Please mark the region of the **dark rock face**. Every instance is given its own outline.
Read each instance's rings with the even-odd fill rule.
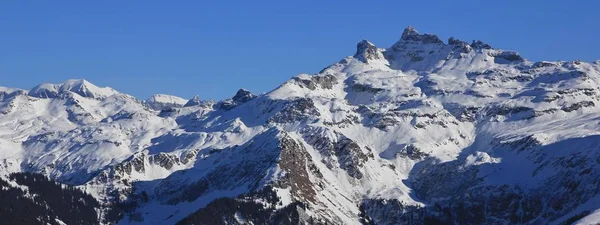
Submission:
[[[403,31],[402,37],[401,35],[401,40],[408,41],[420,42],[424,44],[444,44],[442,40],[436,35],[428,34],[421,34],[414,28],[410,26]]]
[[[257,96],[253,94],[249,91],[245,89],[241,89],[236,92],[236,93],[233,98],[220,102],[216,106],[218,109],[229,110],[237,106],[247,102],[257,97]]]
[[[346,170],[349,176],[354,178],[359,179],[363,178],[363,173],[359,170],[368,159],[368,156],[364,153],[359,145],[355,142],[347,138],[343,138],[334,145],[334,151],[340,165],[340,168]]]
[[[239,90],[238,90],[234,97],[233,96],[232,100],[239,103],[244,103],[255,98],[256,96],[249,91],[245,89],[241,89]]]
[[[170,181],[163,182],[165,186],[157,189],[157,193],[165,204],[177,204],[184,201],[190,202],[195,200],[204,195],[216,190],[232,190],[239,187],[247,187],[248,190],[256,190],[259,186],[261,180],[266,176],[269,169],[277,163],[277,159],[279,155],[279,149],[264,145],[268,143],[256,143],[252,142],[242,146],[234,147],[220,150],[216,150],[211,154],[216,154],[222,157],[234,158],[230,155],[238,155],[237,159],[222,163],[217,163],[214,168],[200,179],[194,183],[185,185],[174,189],[170,186],[168,186]],[[175,173],[188,173],[184,169]],[[245,158],[253,158],[253,160],[242,160]]]
[[[497,58],[495,59],[500,59],[505,60],[509,62],[521,62],[525,61],[520,55],[519,53],[510,51],[503,51],[501,52],[496,54],[492,54],[491,56]],[[503,62],[496,60],[497,63],[503,63]]]
[[[485,69],[487,70],[469,72],[466,74],[469,79],[475,82],[481,82],[481,80],[487,80],[496,81],[509,82],[514,81],[521,82],[525,82],[530,81],[534,79],[534,77],[526,73],[520,74],[512,74],[508,71],[501,69]]]
[[[584,101],[576,103],[573,104],[562,108],[562,110],[566,112],[570,112],[578,110],[582,108],[589,107],[593,107],[595,106],[594,102],[590,101]]]
[[[292,194],[299,198],[309,202],[316,203],[316,190],[314,189],[315,185],[309,178],[309,173],[314,173],[321,177],[320,173],[312,163],[311,157],[308,153],[303,145],[287,135],[282,138],[280,143],[281,153],[279,167],[284,171],[286,171],[285,177],[279,182],[279,186],[284,188],[291,187]],[[311,167],[313,171],[306,170]]]
[[[384,89],[379,88],[370,86],[371,85],[361,84],[353,84],[352,86],[352,90],[358,92],[367,92],[376,94],[377,93],[384,90]]]
[[[368,63],[369,61],[378,60],[384,59],[382,54],[379,51],[375,45],[366,40],[363,40],[357,44],[357,50],[354,56],[354,58],[358,59],[364,63]]]
[[[598,152],[575,152],[571,154],[548,157],[549,152],[567,147],[578,140],[567,140],[562,143],[543,145],[534,137],[530,136],[519,140],[508,142],[492,141],[491,153],[511,154],[517,157],[523,157],[536,163],[538,167],[531,171],[526,170],[522,172],[532,176],[528,179],[535,179],[539,176],[546,177],[541,184],[524,188],[519,183],[511,184],[491,185],[484,181],[488,175],[482,175],[481,171],[497,171],[490,168],[501,167],[502,163],[494,164],[465,165],[465,157],[451,162],[422,161],[425,166],[416,166],[409,176],[410,182],[420,200],[429,203],[425,208],[409,206],[390,200],[367,200],[364,204],[364,209],[369,218],[377,224],[427,224],[434,220],[432,224],[547,224],[551,222],[568,224],[573,218],[558,220],[564,215],[600,193],[598,171],[592,169],[598,160]],[[586,214],[577,214],[574,218],[580,218]],[[411,218],[413,223],[406,222],[405,218]],[[585,137],[591,141],[598,137]]]
[[[471,43],[471,47],[475,48],[476,49],[492,49],[492,45],[491,47],[490,45],[485,43],[480,40],[473,40],[472,45]]]
[[[477,119],[477,114],[480,109],[481,108],[475,107],[466,107],[459,117],[461,121],[475,122]]]
[[[321,86],[321,88],[325,89],[329,89],[333,88],[333,85],[335,85],[338,83],[336,78],[332,75],[327,75],[323,76],[313,76],[311,79],[317,84]]]
[[[405,145],[395,153],[394,158],[399,157],[403,157],[408,158],[414,160],[419,160],[417,161],[423,160],[429,157],[429,154],[426,153],[422,151],[417,147],[412,144],[408,144],[410,145]]]
[[[315,90],[318,88],[326,89],[330,89],[335,85],[338,83],[336,77],[328,74],[328,75],[317,76],[313,76],[312,75],[310,79],[302,79],[298,77],[291,78],[296,82],[296,83],[302,87],[303,87],[307,88],[311,90]]]
[[[461,53],[467,53],[471,51],[471,47],[467,42],[453,38],[454,37],[452,37],[448,39],[448,45],[454,46],[454,49],[459,51]]]
[[[155,164],[160,166],[163,168],[167,169],[171,169],[173,166],[175,164],[179,162],[179,159],[175,157],[165,153],[160,153],[156,155],[153,155],[149,157],[149,163]]]
[[[304,146],[286,133],[282,133],[279,139],[278,150],[273,152],[271,164],[279,157],[278,166],[285,172],[283,177],[272,183],[260,189],[231,198],[220,198],[213,201],[205,207],[199,210],[182,220],[177,224],[288,224],[292,225],[311,224],[323,224],[327,223],[321,218],[313,218],[305,213],[309,203],[316,203],[317,190],[314,188],[320,186],[309,179],[309,174],[318,177],[322,177]],[[197,192],[201,195],[214,188],[223,178],[238,181],[244,177],[230,177],[235,175],[232,169],[231,173],[227,172],[202,180],[195,186],[185,192]],[[273,188],[290,189],[295,201],[288,205],[279,209],[275,208],[282,203]],[[238,167],[235,171],[243,170],[248,177],[263,178],[264,174],[255,174],[253,169]],[[225,168],[219,168],[214,171],[221,171]],[[273,155],[279,151],[279,156]],[[230,182],[225,185],[235,185]],[[246,165],[252,167],[257,165]],[[224,186],[220,188],[228,188]]]
[[[313,99],[308,98],[298,98],[286,104],[282,110],[278,112],[272,117],[269,119],[269,123],[291,123],[306,120],[312,117],[316,117],[320,115],[319,111],[314,105]]]
[[[529,119],[534,117],[535,116],[535,112],[536,111],[531,108],[523,106],[497,105],[499,106],[493,106],[485,111],[485,116],[489,116],[490,117],[500,115],[506,116],[506,115],[510,116],[512,120],[516,120]]]
[[[303,132],[303,138],[318,151],[324,158],[323,163],[329,168],[334,168],[334,163],[339,165],[339,167],[347,172],[349,176],[358,179],[362,179],[364,175],[361,170],[364,164],[369,158],[373,158],[373,154],[370,150],[366,153],[364,153],[361,147],[355,142],[341,134],[337,133],[336,134],[338,140],[334,141],[325,136],[321,135],[317,130],[307,130]]]
[[[362,123],[366,126],[373,127],[384,130],[397,125],[402,121],[407,119],[411,119],[411,124],[415,129],[425,128],[431,125],[438,125],[445,128],[452,124],[457,125],[458,123],[452,115],[452,114],[445,110],[441,110],[434,113],[430,113],[407,110],[413,107],[412,104],[422,104],[417,101],[404,101],[399,103],[399,107],[398,108],[382,112],[378,112],[377,108],[373,108],[365,106],[360,106],[357,110],[363,117]]]
[[[144,220],[140,215],[129,214],[141,203],[145,202],[148,198],[147,193],[136,191],[135,180],[132,180],[131,175],[135,173],[143,174],[147,170],[146,165],[156,165],[168,170],[174,166],[188,163],[192,158],[196,157],[197,150],[191,150],[183,155],[181,159],[173,155],[163,152],[149,156],[145,153],[139,153],[110,168],[108,168],[97,175],[90,181],[90,184],[98,185],[101,184],[111,184],[112,188],[106,190],[106,195],[112,202],[106,210],[106,219],[113,220],[118,220],[127,214],[133,220]],[[189,193],[196,193],[202,190],[200,186],[196,186],[195,192]]]
[[[468,43],[464,41],[457,39],[453,37],[450,37],[448,40],[448,44],[451,45],[456,45],[461,46],[468,45]]]
[[[555,67],[560,66],[557,63],[541,61],[542,62],[537,62],[532,65],[532,67],[537,68],[551,67]]]

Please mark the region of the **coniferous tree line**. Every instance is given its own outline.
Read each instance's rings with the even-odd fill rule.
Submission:
[[[100,208],[99,202],[90,195],[74,187],[58,183],[51,180],[40,174],[26,173],[13,173],[8,178],[9,180],[0,179],[0,225],[28,225],[43,224],[60,225],[61,222],[71,225],[79,225],[98,224],[99,218],[96,210]],[[10,181],[14,182],[23,187],[15,187],[8,182]]]
[[[278,210],[274,206],[279,204],[280,199],[270,186],[268,186],[261,190],[241,195],[235,198],[220,198],[213,201],[206,206],[191,214],[176,224],[179,225],[218,225],[235,224],[239,222],[237,216],[247,221],[247,223],[258,224],[267,224],[290,225],[305,224],[300,221],[300,215],[298,214],[297,207],[306,209],[307,206],[301,202],[294,202]],[[269,206],[265,205],[259,202],[266,202]],[[255,201],[259,199],[262,201]]]

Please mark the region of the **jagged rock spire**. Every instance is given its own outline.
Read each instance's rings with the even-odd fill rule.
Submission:
[[[471,47],[475,48],[476,49],[491,49],[492,47],[488,44],[485,43],[480,40],[473,40],[472,45],[471,43]]]
[[[370,42],[366,40],[361,40],[357,45],[357,50],[354,56],[354,58],[355,58],[365,63],[367,63],[372,60],[374,60],[383,59],[383,55],[379,51],[375,45]]]
[[[401,41],[410,41],[421,42],[425,44],[432,43],[443,44],[443,42],[437,35],[429,34],[420,34],[414,27],[410,26],[408,26],[403,32],[402,36],[401,37]]]
[[[411,37],[418,36],[420,35],[417,30],[413,27],[411,26],[407,26],[409,27],[405,28],[402,34],[401,39],[404,40],[409,40]]]
[[[195,96],[187,102],[184,106],[185,107],[200,105],[201,101],[200,97],[197,95]]]
[[[232,99],[233,101],[238,102],[246,102],[256,97],[257,96],[251,93],[251,92],[247,90],[242,88],[241,90],[240,88]]]
[[[448,40],[448,44],[451,45],[465,46],[469,44],[468,43],[464,41],[457,39],[453,37],[450,37]]]
[[[225,100],[220,102],[216,107],[219,109],[228,110],[233,108],[239,105],[249,101],[257,97],[257,96],[253,94],[249,91],[243,88],[238,90],[234,96],[230,99]]]

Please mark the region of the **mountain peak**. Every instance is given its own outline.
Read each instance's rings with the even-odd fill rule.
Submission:
[[[201,104],[201,100],[200,96],[196,95],[184,104],[184,107],[187,107],[199,105]]]
[[[470,45],[467,42],[457,39],[453,37],[450,37],[448,40],[448,44],[450,45],[454,45],[463,46]]]
[[[69,79],[65,81],[64,84],[70,84],[87,85],[94,85],[85,79]]]
[[[357,48],[371,47],[375,47],[375,45],[371,42],[365,39],[361,40],[357,45]]]
[[[401,41],[407,41],[420,42],[426,44],[432,43],[435,44],[443,44],[443,42],[437,35],[429,34],[420,34],[414,27],[410,26],[408,26],[403,32],[401,37]]]
[[[256,95],[252,94],[249,90],[242,88],[241,90],[240,88],[232,99],[233,100],[236,102],[246,102],[256,97]]]
[[[480,40],[473,40],[471,44],[471,48],[472,47],[476,49],[492,49],[492,48],[489,44],[485,43]]]
[[[164,94],[153,94],[147,101],[146,99],[146,104],[151,108],[156,110],[160,110],[165,108],[174,107],[180,107],[184,106],[187,102],[188,101],[184,99],[176,96]]]
[[[29,93],[30,96],[40,98],[55,98],[67,92],[72,92],[84,97],[97,99],[101,99],[115,94],[119,92],[107,87],[101,88],[95,85],[84,79],[70,79],[60,84],[44,83],[39,85],[33,88]]]
[[[27,93],[27,91],[20,89],[16,88],[12,88],[4,87],[0,86],[0,101],[15,95],[26,95]]]
[[[416,36],[420,35],[418,31],[412,26],[409,25],[408,27],[404,29],[401,39],[407,40],[409,37]]]
[[[188,102],[184,99],[176,96],[165,94],[155,94],[148,98],[147,102],[164,102],[168,101],[171,102],[171,101],[180,103],[184,102],[182,103]]]
[[[354,56],[352,57],[356,58],[365,63],[367,63],[371,60],[383,59],[384,58],[375,45],[367,40],[361,40],[357,45],[357,50]]]
[[[0,93],[6,93],[8,94],[19,91],[25,91],[17,88],[13,88],[0,86]]]

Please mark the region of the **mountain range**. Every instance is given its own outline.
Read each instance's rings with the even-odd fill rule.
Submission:
[[[516,52],[498,49],[480,41],[465,42],[454,38],[443,41],[436,35],[421,33],[409,26],[391,47],[381,49],[365,39],[357,44],[355,53],[315,74],[301,74],[260,96],[242,88],[230,98],[219,101],[207,101],[197,97],[190,99],[161,94],[142,100],[110,88],[99,87],[85,80],[71,80],[58,84],[41,84],[30,90],[0,87],[0,186],[24,197],[17,201],[32,201],[54,192],[35,190],[36,182],[52,182],[71,191],[63,196],[80,196],[97,213],[86,221],[93,224],[423,224],[600,224],[600,62],[564,61],[531,62]],[[41,223],[68,224],[68,213],[49,213],[35,217]],[[59,203],[36,201],[41,210],[61,207]]]

